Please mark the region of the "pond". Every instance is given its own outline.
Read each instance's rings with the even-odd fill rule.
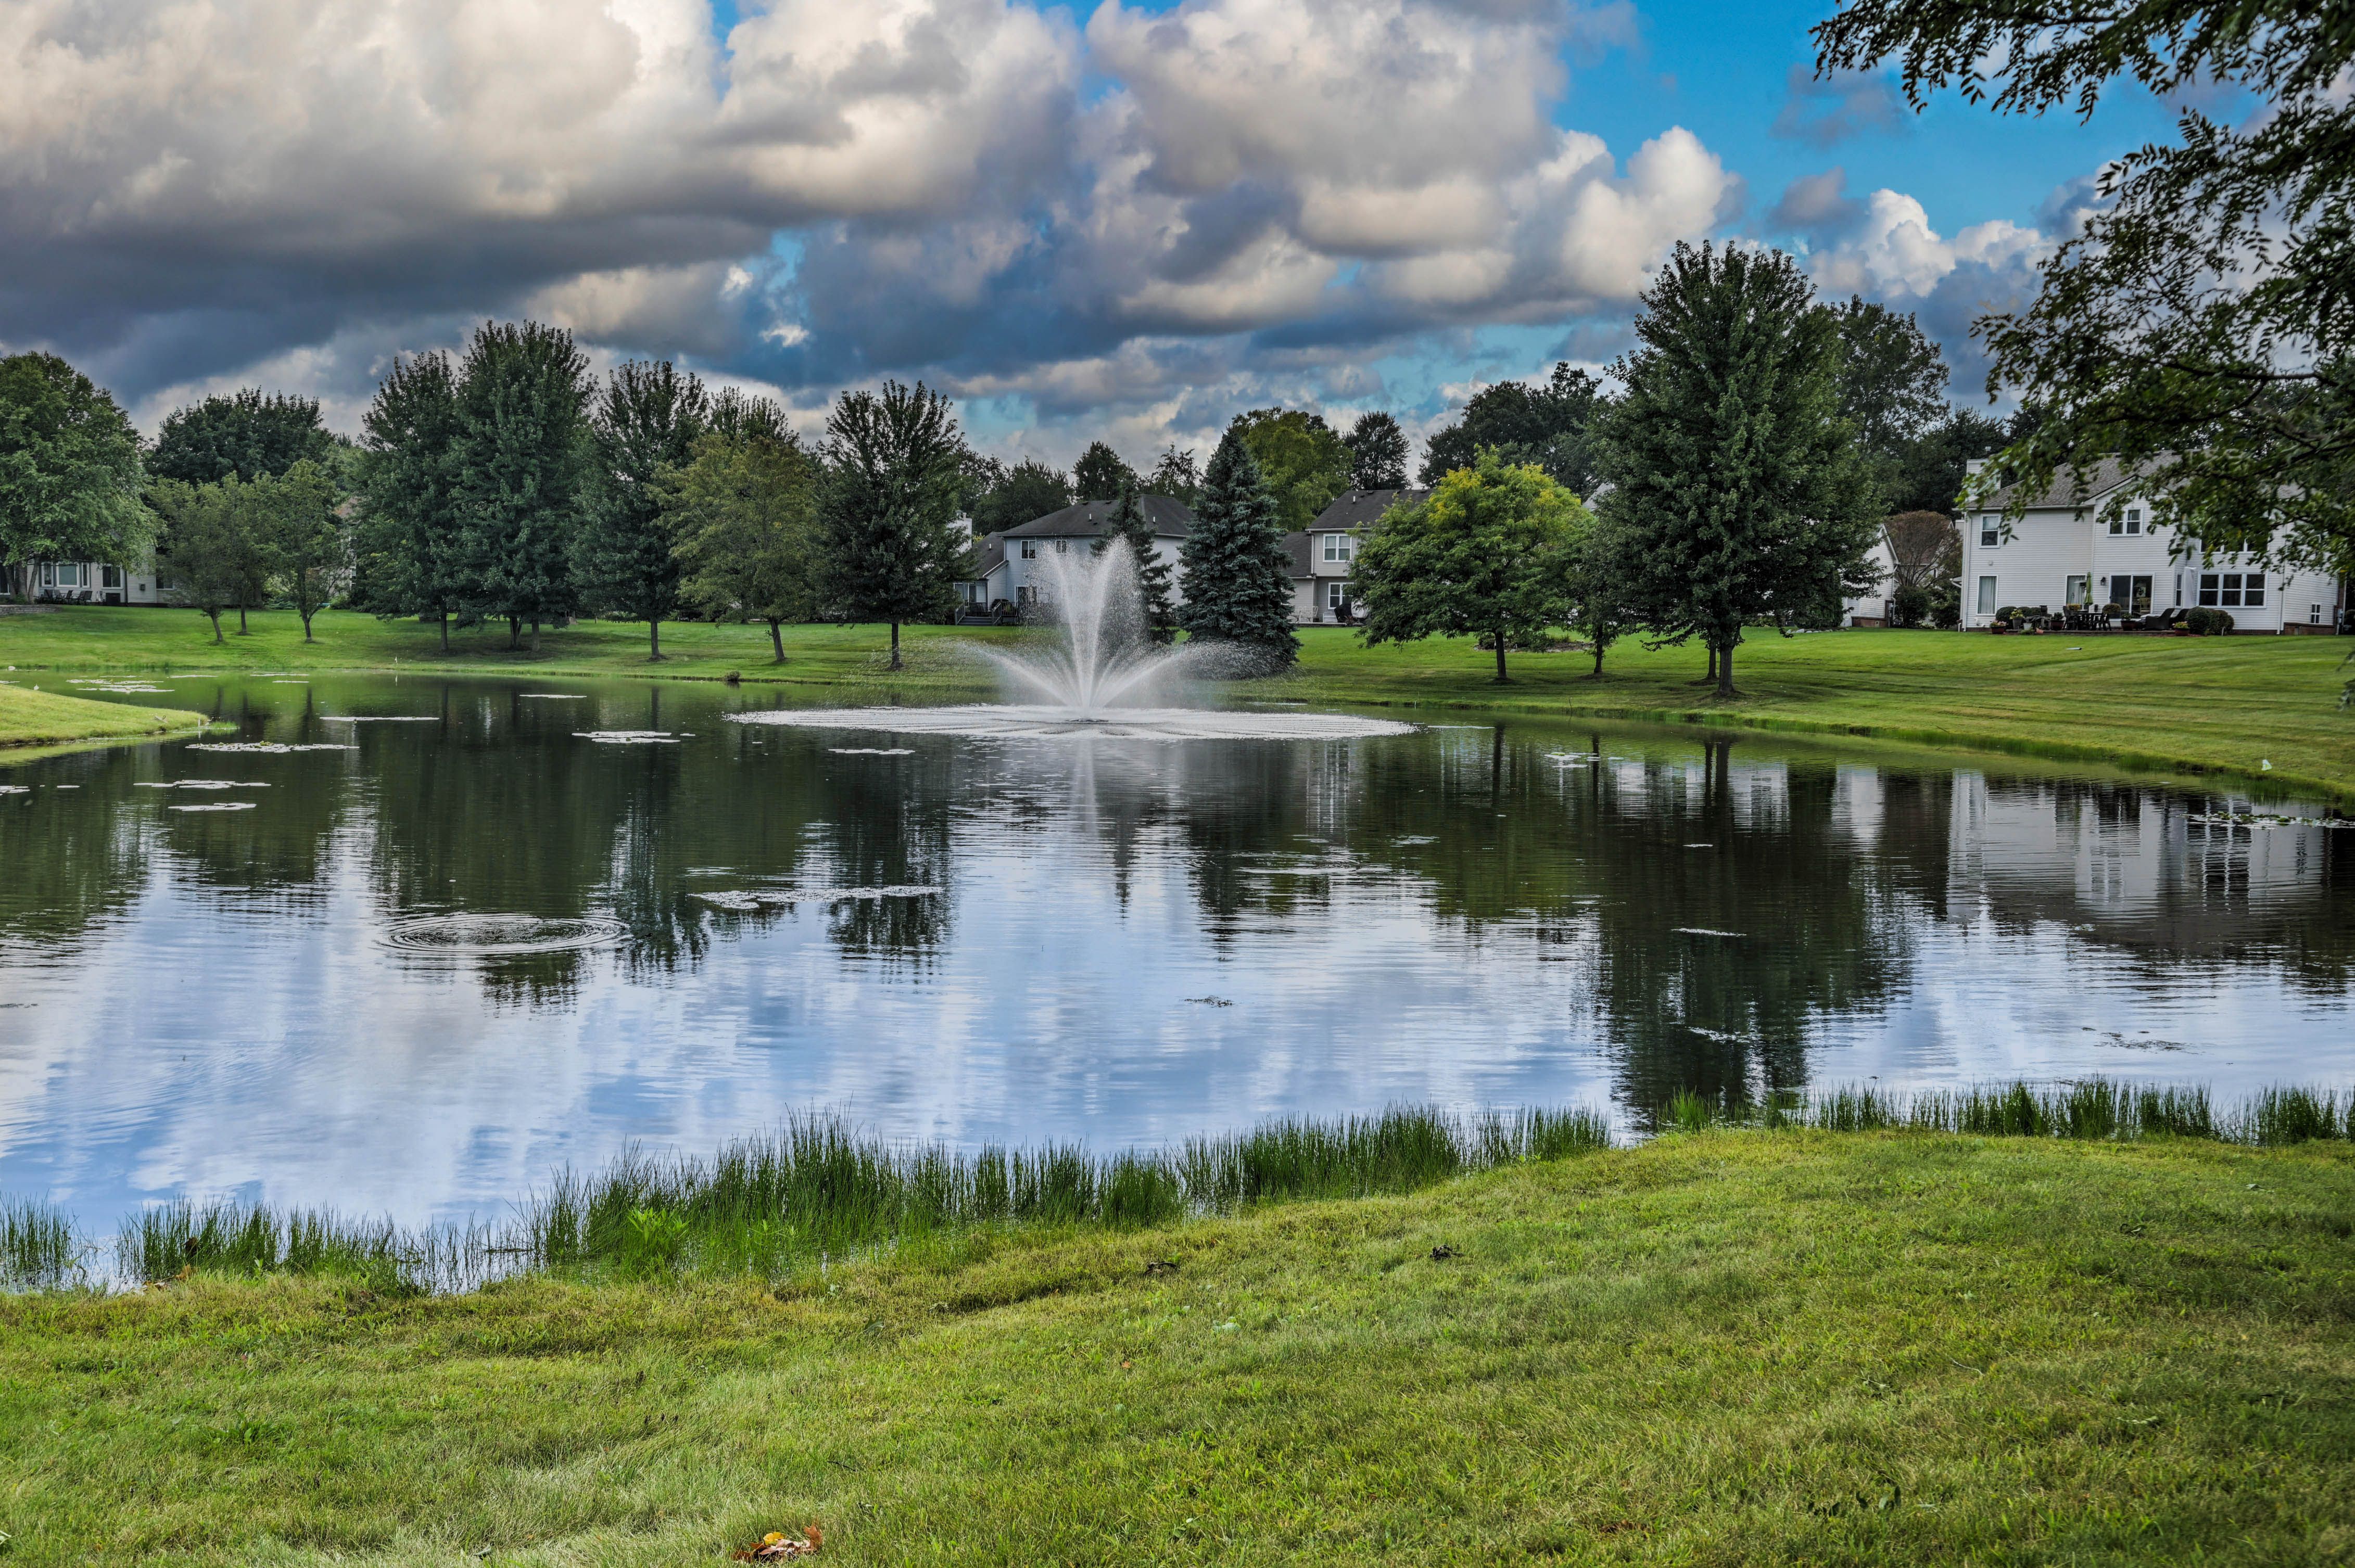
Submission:
[[[2225,1099],[2271,1083],[2355,1080],[2355,837],[2293,800],[2252,825],[2245,800],[2005,761],[1847,749],[1760,736],[1422,714],[1411,733],[1349,739],[996,737],[732,723],[806,697],[706,683],[324,676],[154,679],[114,698],[204,709],[225,722],[201,739],[83,752],[0,768],[0,1193],[50,1196],[97,1225],[164,1195],[229,1195],[428,1220],[495,1213],[562,1164],[594,1166],[629,1144],[698,1151],[807,1107],[837,1107],[883,1137],[1126,1147],[1293,1114],[1331,1115],[1408,1100],[1458,1107],[1592,1103],[1636,1128],[1678,1089],[1749,1092],[1872,1080],[1891,1087],[2094,1075],[2211,1085]]]

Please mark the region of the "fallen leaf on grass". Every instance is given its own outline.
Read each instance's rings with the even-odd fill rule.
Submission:
[[[1430,1256],[1433,1261],[1444,1261],[1459,1257],[1463,1255],[1460,1250],[1452,1245],[1441,1245],[1431,1249]]]
[[[819,1525],[812,1523],[802,1536],[792,1536],[781,1531],[772,1531],[757,1542],[750,1543],[731,1553],[731,1561],[743,1562],[778,1561],[817,1554],[821,1548],[823,1536]]]

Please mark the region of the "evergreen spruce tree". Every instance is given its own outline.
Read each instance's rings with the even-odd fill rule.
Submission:
[[[679,373],[670,362],[630,361],[613,371],[591,418],[591,459],[582,487],[581,525],[575,540],[575,565],[582,597],[594,609],[613,609],[649,625],[649,662],[661,661],[659,625],[679,608],[681,570],[672,514],[664,508],[658,476],[663,469],[684,467],[709,420],[709,400],[698,378]]]
[[[1293,626],[1292,593],[1278,505],[1241,434],[1231,427],[1222,439],[1205,472],[1193,528],[1181,549],[1186,602],[1178,620],[1191,638],[1244,648],[1278,665],[1290,666],[1297,657],[1298,641]]]
[[[365,450],[360,468],[360,490],[365,507],[361,547],[371,607],[379,613],[432,616],[439,622],[442,652],[448,653],[451,620],[468,599],[464,538],[455,490],[456,445],[460,428],[456,374],[447,355],[433,353],[394,362],[364,417]]]
[[[946,619],[955,608],[955,583],[969,567],[970,540],[952,528],[963,493],[964,449],[946,397],[887,379],[879,394],[855,391],[843,396],[829,418],[824,457],[830,471],[824,508],[833,594],[853,618],[890,623],[890,669],[901,669],[900,628],[904,621]]]
[[[1135,487],[1124,487],[1111,517],[1109,531],[1096,541],[1095,551],[1099,556],[1109,550],[1115,539],[1126,543],[1135,567],[1138,634],[1163,645],[1173,641],[1178,619],[1172,599],[1171,566],[1159,556],[1156,538],[1143,514]]]
[[[542,622],[571,614],[577,602],[570,546],[576,521],[587,401],[586,360],[567,332],[537,323],[485,324],[477,331],[462,366],[458,399],[459,428],[453,453],[454,488],[473,599],[483,610],[509,620],[511,648],[523,623],[530,623],[536,653]]]
[[[1878,533],[1879,487],[1840,407],[1843,388],[1838,320],[1814,302],[1810,284],[1787,254],[1679,245],[1646,292],[1636,331],[1641,345],[1614,367],[1626,394],[1603,418],[1602,460],[1613,487],[1602,503],[1635,575],[1633,596],[1655,636],[1699,636],[1711,652],[1719,696],[1733,697],[1733,652],[1746,626],[1769,622],[1785,630],[1816,620],[1841,592],[1866,592],[1874,577],[1865,557]]]

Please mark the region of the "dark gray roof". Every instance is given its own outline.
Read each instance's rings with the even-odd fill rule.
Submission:
[[[2065,466],[2057,471],[2051,487],[2030,496],[2024,503],[2029,509],[2052,509],[2091,507],[2134,477],[2117,459],[2103,459],[2085,471]],[[2019,486],[2004,486],[1988,497],[1984,510],[2002,510],[2013,505]]]
[[[1005,531],[1003,538],[1092,537],[1108,533],[1116,502],[1094,501],[1071,506]],[[1184,503],[1171,497],[1146,494],[1136,497],[1141,515],[1156,537],[1183,538],[1190,532],[1194,516]]]
[[[1001,532],[983,535],[977,548],[978,566],[975,577],[966,580],[977,581],[985,579],[999,566],[1003,564],[1006,556],[1005,535]]]
[[[1292,532],[1284,536],[1284,545],[1287,554],[1287,576],[1295,580],[1308,578],[1313,576],[1310,534],[1304,532]]]
[[[1380,490],[1345,490],[1315,520],[1310,527],[1316,531],[1356,530],[1371,525],[1393,504],[1401,501],[1410,505],[1419,504],[1432,493],[1429,489]]]

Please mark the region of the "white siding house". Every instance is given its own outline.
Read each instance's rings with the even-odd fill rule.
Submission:
[[[2126,614],[2140,617],[2205,606],[2226,610],[2239,631],[2335,631],[2344,587],[2335,578],[2310,573],[2284,573],[2245,555],[2209,554],[2193,544],[2179,555],[2174,538],[2152,520],[2152,509],[2133,475],[2106,461],[2079,479],[2065,471],[2051,491],[2032,498],[2019,521],[2007,524],[2003,514],[2014,493],[2007,488],[1987,498],[1987,507],[1966,514],[1963,525],[1962,615],[1965,627],[1985,628],[2006,608],[2119,605]]]
[[[984,535],[980,547],[980,576],[958,585],[965,603],[983,609],[1001,604],[1027,609],[1050,595],[1050,563],[1054,557],[1092,552],[1098,540],[1110,532],[1114,502],[1097,501],[1079,503],[1016,527]],[[1183,565],[1178,552],[1194,522],[1189,509],[1175,498],[1148,494],[1136,497],[1141,514],[1154,535],[1156,557],[1169,565],[1173,603],[1183,604]]]
[[[1361,542],[1380,517],[1394,504],[1417,505],[1432,493],[1428,489],[1382,490],[1350,489],[1338,495],[1306,529],[1285,535],[1293,592],[1294,620],[1300,624],[1337,623],[1342,620],[1348,582]]]
[[[40,561],[34,564],[30,575],[33,599],[37,602],[69,602],[104,604],[162,604],[166,597],[153,561],[128,567],[103,562]]]

